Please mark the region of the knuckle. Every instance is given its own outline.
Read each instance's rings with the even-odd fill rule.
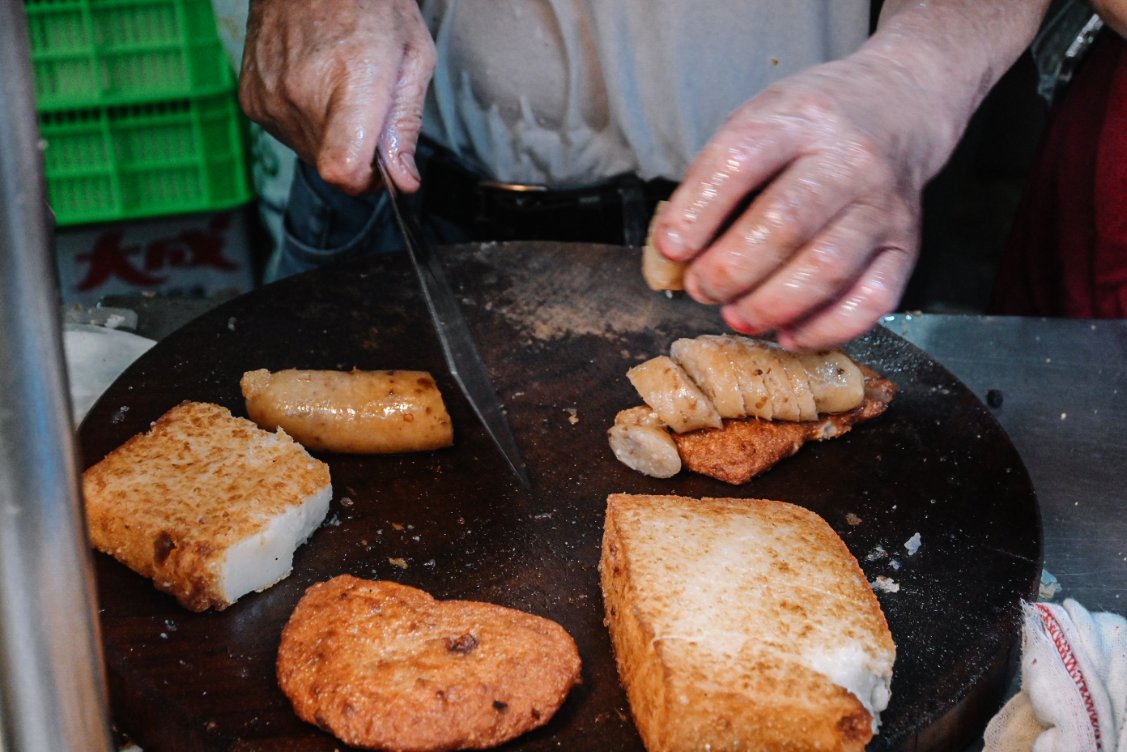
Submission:
[[[805,119],[817,123],[837,123],[841,121],[837,100],[833,97],[818,89],[806,89],[799,95],[795,104],[795,109],[798,114]]]
[[[757,212],[755,217],[745,224],[741,224],[740,235],[742,242],[749,247],[759,249],[759,253],[766,253],[775,261],[800,244],[804,234],[804,211],[801,207],[805,204],[801,196],[791,195],[769,198],[767,203]]]
[[[250,85],[241,81],[237,91],[239,106],[250,119],[256,122],[261,121],[262,113],[259,107],[258,98]]]
[[[317,156],[316,168],[319,175],[328,183],[351,195],[358,195],[366,188],[365,183],[359,172],[341,160],[327,156],[323,151]]]
[[[416,46],[415,51],[416,59],[421,69],[428,77],[434,70],[437,64],[437,52],[436,47],[432,39],[426,34],[425,41],[421,44]]]

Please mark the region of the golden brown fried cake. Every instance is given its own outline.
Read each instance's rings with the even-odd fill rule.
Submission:
[[[388,581],[370,581],[342,575],[308,588],[284,629],[277,659],[278,682],[299,716],[356,747],[414,752],[495,747],[550,720],[580,676],[580,661],[575,643],[561,626],[550,620],[497,605],[470,601],[439,601],[420,590]]]
[[[245,593],[263,590],[289,574],[294,550],[316,530],[326,515],[332,493],[328,466],[312,457],[282,431],[266,432],[247,419],[233,417],[225,407],[208,403],[184,402],[162,415],[147,433],[136,435],[84,472],[82,481],[90,539],[94,547],[154,581],[155,587],[174,596],[189,610],[224,609]]]

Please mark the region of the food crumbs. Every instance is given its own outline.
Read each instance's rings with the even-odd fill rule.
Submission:
[[[389,564],[401,569],[407,569],[408,565],[407,561],[403,558],[399,557],[389,557],[388,560]]]
[[[401,531],[405,530],[405,526],[399,523],[392,522],[394,523],[391,523],[392,528],[397,531]]]
[[[861,524],[862,520],[859,516],[854,513],[850,512],[846,514],[845,519],[848,525],[852,526],[856,526]]]
[[[878,575],[870,585],[875,591],[889,593],[895,593],[900,591],[900,585],[891,578],[883,575]]]
[[[579,421],[576,408],[570,407],[569,408],[565,408],[565,410],[568,414],[568,420],[571,425],[576,425]]]
[[[866,561],[873,561],[885,558],[888,555],[885,549],[880,545],[876,545],[866,556]]]
[[[915,555],[921,546],[921,536],[919,532],[916,532],[913,536],[904,543],[903,546],[907,551],[909,556]]]

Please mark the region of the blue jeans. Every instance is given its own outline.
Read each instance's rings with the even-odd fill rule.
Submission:
[[[282,242],[268,262],[264,276],[266,282],[369,254],[403,251],[404,245],[386,192],[352,197],[323,181],[314,168],[300,161],[296,166],[284,218]],[[429,242],[437,245],[467,242],[470,238],[466,232],[438,217],[421,215],[419,195],[404,195],[408,209],[421,219],[424,235]],[[416,157],[424,176],[429,149],[421,142]]]

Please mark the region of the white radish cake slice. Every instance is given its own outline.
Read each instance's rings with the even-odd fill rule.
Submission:
[[[153,581],[157,589],[170,594],[191,611],[223,610],[245,594],[266,589],[290,574],[294,552],[320,525],[328,511],[332,490],[328,466],[312,456],[283,431],[264,431],[247,419],[235,417],[222,405],[185,401],[162,415],[147,433],[136,435],[83,473],[83,489],[91,545]]]

